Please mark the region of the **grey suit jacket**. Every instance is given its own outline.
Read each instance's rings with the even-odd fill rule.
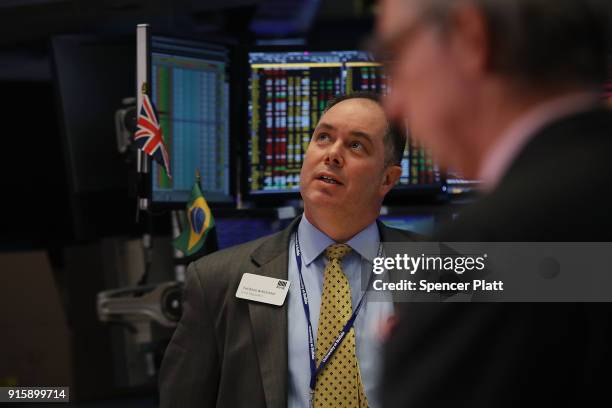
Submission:
[[[286,407],[288,375],[287,308],[286,304],[280,307],[237,299],[235,294],[243,273],[251,273],[281,279],[288,279],[288,246],[291,234],[300,222],[298,216],[288,228],[276,234],[206,256],[191,264],[188,268],[184,293],[183,315],[166,350],[160,373],[160,407],[253,407]],[[416,234],[387,227],[378,222],[382,242],[403,242],[420,240]]]

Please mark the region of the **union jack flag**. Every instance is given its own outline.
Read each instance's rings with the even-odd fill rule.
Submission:
[[[150,156],[165,169],[168,176],[171,177],[170,170],[170,164],[167,150],[164,144],[161,127],[158,121],[156,112],[147,94],[143,94],[143,101],[137,123],[138,130],[135,132],[134,139],[136,146]]]

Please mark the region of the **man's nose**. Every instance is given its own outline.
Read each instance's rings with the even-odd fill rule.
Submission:
[[[342,147],[341,141],[337,140],[334,144],[330,145],[326,152],[325,159],[325,164],[334,166],[339,167],[344,167],[344,159],[341,151]]]

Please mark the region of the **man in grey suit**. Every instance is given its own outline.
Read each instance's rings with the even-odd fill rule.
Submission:
[[[361,271],[382,249],[382,242],[401,242],[415,240],[415,235],[387,227],[377,220],[383,199],[401,176],[400,164],[406,140],[400,132],[393,132],[378,99],[374,95],[359,93],[338,98],[331,102],[318,123],[306,153],[300,177],[300,189],[304,204],[304,214],[279,233],[204,257],[189,266],[184,296],[183,316],[166,351],[160,374],[160,407],[307,407],[312,397],[315,406],[376,406],[382,335],[381,328],[394,311],[392,302],[368,302],[368,295],[360,310],[357,306],[362,295]],[[346,278],[346,302],[355,315],[354,324],[318,376],[312,376],[311,365],[315,341],[318,356],[321,351],[326,321],[322,322],[329,281],[325,279],[333,261]],[[246,273],[291,281],[287,298],[281,307],[236,298],[236,292],[242,277]],[[320,378],[335,369],[344,370],[347,361],[357,361],[350,369],[352,374],[340,373],[340,377],[353,376],[353,391],[342,391],[346,387]],[[343,251],[343,258],[334,259],[330,249]],[[340,390],[326,391],[327,384]],[[313,340],[309,342],[309,326]],[[315,377],[316,390],[311,387]],[[309,297],[304,302],[303,291]],[[348,314],[340,324],[349,320]]]

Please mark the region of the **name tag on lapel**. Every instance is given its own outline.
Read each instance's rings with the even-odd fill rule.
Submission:
[[[236,292],[236,297],[243,299],[280,306],[284,304],[290,285],[290,281],[279,279],[248,273],[244,273]]]

